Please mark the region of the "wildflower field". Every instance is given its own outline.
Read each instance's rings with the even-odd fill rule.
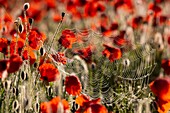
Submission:
[[[166,113],[170,112],[170,0],[0,0],[0,113]]]

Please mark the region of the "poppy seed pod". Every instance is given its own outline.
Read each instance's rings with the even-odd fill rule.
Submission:
[[[11,81],[5,81],[4,84],[4,88],[5,90],[9,90],[11,86]]]
[[[21,73],[21,79],[23,80],[27,80],[28,77],[27,72],[26,74],[23,70]]]
[[[24,10],[27,11],[29,9],[30,5],[29,3],[25,3],[24,6]]]
[[[19,92],[18,88],[13,88],[12,91],[15,96],[18,96]]]
[[[19,104],[18,100],[14,100],[12,106],[13,109],[16,110],[19,108]]]
[[[18,27],[19,34],[20,32],[21,34],[24,30],[24,27],[21,23]]]

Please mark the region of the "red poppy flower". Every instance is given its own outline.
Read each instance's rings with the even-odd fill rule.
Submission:
[[[46,38],[45,34],[41,33],[36,29],[33,29],[30,33],[28,38],[29,40],[29,46],[33,48],[34,49],[38,50],[41,46],[43,42],[44,42]]]
[[[105,6],[99,2],[93,1],[94,2],[90,2],[86,3],[86,4],[84,8],[84,13],[85,17],[92,17],[96,16],[97,12],[98,11],[103,12],[105,10]]]
[[[88,47],[81,49],[75,50],[76,55],[77,54],[83,59],[87,62],[90,63],[92,62],[92,46],[88,46]]]
[[[101,26],[101,31],[103,35],[103,36],[107,37],[111,36],[113,31],[110,29],[105,28],[107,27]]]
[[[137,16],[138,17],[134,17],[132,20],[131,25],[134,29],[139,28],[139,25],[141,25],[143,21],[143,17],[141,16]]]
[[[124,10],[127,11],[131,12],[133,9],[133,2],[130,0],[115,0],[114,2],[113,0],[114,8],[115,12],[116,11],[120,8],[126,9]]]
[[[66,48],[72,48],[72,44],[77,40],[74,33],[70,30],[64,30],[62,33],[62,34],[59,40],[59,43]]]
[[[5,53],[7,52],[8,40],[5,38],[0,38],[0,52]]]
[[[13,73],[19,70],[19,69],[23,62],[22,58],[17,54],[11,54],[10,57],[9,62],[10,62],[8,70],[8,73]]]
[[[40,21],[44,15],[45,14],[45,10],[43,10],[44,6],[42,1],[35,1],[37,2],[32,1],[31,3],[30,1],[30,7],[27,12],[27,16],[32,18],[36,21]]]
[[[53,20],[56,22],[60,22],[62,20],[62,16],[59,14],[54,14],[53,16]]]
[[[10,53],[13,54],[14,54],[16,45],[17,44],[16,52],[17,54],[21,54],[22,50],[24,46],[25,41],[23,39],[19,38],[17,38],[19,39],[13,38],[10,44]],[[17,42],[17,43],[16,44],[16,42]]]
[[[120,31],[120,34],[118,36],[114,37],[113,42],[115,44],[120,47],[125,45],[127,43],[127,39],[125,39],[125,31]]]
[[[67,63],[67,59],[64,54],[65,53],[58,52],[58,53],[54,55],[54,54],[51,55],[54,59],[56,62],[61,63],[65,65]]]
[[[78,113],[83,113],[81,112],[86,113],[108,113],[108,112],[105,106],[101,105],[100,103],[100,99],[99,98],[94,100],[90,100],[89,97],[86,96],[82,94],[83,95],[79,95],[76,99],[75,101],[79,106],[80,104],[80,108],[75,112]]]
[[[65,88],[68,93],[69,94],[75,96],[80,94],[82,87],[80,81],[78,77],[74,75],[69,75],[71,76],[67,76],[65,80]]]
[[[57,68],[52,64],[48,63],[46,63],[42,64],[39,68],[39,71],[41,75],[41,78],[40,79],[48,82],[52,82],[59,78],[59,72]]]
[[[113,22],[111,25],[110,29],[113,31],[118,29],[119,26],[117,22]]]
[[[47,9],[55,9],[56,7],[56,0],[45,0],[45,4],[47,5]]]
[[[152,92],[153,92],[158,99],[156,100],[158,105],[158,111],[161,113],[167,113],[168,110],[170,110],[170,95],[169,97],[170,93],[170,78],[168,77],[164,77],[166,78],[158,78],[154,81],[150,83],[150,88]]]
[[[122,54],[121,50],[118,48],[112,47],[104,44],[103,46],[105,47],[105,48],[102,53],[102,54],[108,58],[110,58],[108,59],[112,62],[121,58]]]
[[[30,61],[31,66],[33,63],[34,65],[34,63],[36,59],[35,53],[34,53],[32,48],[30,47],[26,47],[25,49],[24,47],[23,58],[25,60],[29,59],[28,58],[28,54],[29,55]],[[28,52],[29,49],[29,54]]]
[[[48,102],[45,102],[41,103],[40,107],[41,113],[57,113],[57,110],[58,112],[61,108],[61,111],[64,110],[64,113],[68,112],[66,111],[69,110],[69,106],[68,102],[64,99],[61,100],[59,96],[58,96],[54,98]],[[62,104],[62,107],[59,106],[59,104]]]
[[[170,60],[168,59],[163,59],[161,65],[161,66],[164,70],[165,73],[169,75],[170,73]]]
[[[0,60],[0,79],[2,79],[2,81],[6,78],[8,74],[7,70],[9,67],[9,60]]]
[[[151,3],[150,5],[149,3],[148,9],[154,12],[154,16],[158,16],[162,11],[162,9],[157,5],[153,3]]]
[[[170,46],[170,35],[168,38],[168,43]]]

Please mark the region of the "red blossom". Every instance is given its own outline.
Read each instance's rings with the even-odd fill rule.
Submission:
[[[121,50],[118,48],[112,47],[104,44],[103,46],[105,47],[105,48],[102,53],[102,54],[108,58],[110,58],[108,59],[112,62],[121,58],[122,54]]]
[[[28,39],[29,39],[29,46],[33,48],[34,49],[38,50],[41,46],[45,40],[46,38],[45,34],[39,32],[38,30],[34,29],[30,32]]]
[[[66,48],[72,48],[72,44],[77,40],[74,33],[70,30],[66,30],[62,31],[62,34],[59,40],[58,41],[60,44]]]
[[[88,46],[88,47],[81,49],[75,50],[76,55],[77,54],[88,63],[91,63],[92,61],[92,55],[93,51],[92,50],[92,46]]]
[[[21,54],[22,50],[24,46],[25,41],[23,39],[19,38],[18,39],[14,38],[13,38],[10,44],[10,53],[13,54],[14,54],[15,50],[16,47],[16,52],[17,54]],[[17,45],[16,46],[16,44],[17,44]]]
[[[114,2],[113,0],[114,8],[115,12],[116,11],[120,8],[122,8],[126,11],[127,11],[131,12],[133,9],[133,4],[132,0],[115,0]]]
[[[157,4],[151,3],[150,3],[148,7],[148,9],[154,12],[154,16],[159,16],[157,15],[161,14],[162,11],[161,6],[160,8]]]
[[[158,99],[156,100],[158,105],[158,112],[161,113],[167,113],[170,109],[170,95],[169,97],[170,93],[170,78],[168,77],[164,77],[166,78],[158,78],[152,82],[150,84],[150,88],[151,90],[155,95]]]
[[[65,65],[67,63],[67,59],[64,54],[65,53],[59,52],[58,53],[54,55],[54,54],[51,55],[56,62],[61,63]]]
[[[79,106],[80,104],[80,108],[75,112],[78,113],[83,113],[81,112],[86,113],[108,113],[108,112],[105,106],[101,105],[100,102],[100,98],[92,100],[90,100],[90,98],[85,95],[82,94],[78,96],[75,101]]]
[[[92,17],[96,16],[96,15],[98,11],[103,12],[105,10],[105,6],[99,2],[89,2],[85,5],[84,10],[84,16],[87,17]]]
[[[41,113],[58,113],[56,112],[60,109],[63,109],[64,111],[64,113],[68,112],[66,111],[69,110],[69,106],[68,102],[64,99],[61,100],[59,96],[58,96],[54,98],[48,102],[42,102],[40,106]],[[59,106],[59,104],[62,104],[62,107]]]
[[[17,54],[11,54],[10,57],[9,62],[10,62],[8,70],[8,73],[13,73],[19,70],[19,69],[23,62],[22,58]]]
[[[24,60],[28,60],[28,56],[29,54],[30,61],[30,63],[31,65],[35,63],[36,59],[35,53],[34,52],[32,48],[31,47],[27,47],[25,48],[24,49],[23,54],[23,58]],[[28,52],[29,50],[29,53]]]
[[[0,52],[7,54],[5,53],[7,52],[8,40],[6,38],[0,38]]]
[[[67,76],[65,80],[65,88],[68,94],[75,96],[80,94],[82,87],[80,81],[78,77],[74,75],[69,75],[71,76]]]
[[[169,75],[170,73],[170,60],[168,59],[163,59],[161,65],[161,66],[164,70],[165,73]]]
[[[8,75],[7,70],[9,67],[9,60],[0,60],[0,79],[5,79],[7,76]]]
[[[141,16],[136,16],[138,17],[134,17],[132,20],[131,25],[134,29],[139,28],[139,27],[142,23],[143,21],[143,17]]]
[[[127,42],[127,40],[125,36],[125,31],[120,31],[119,35],[115,36],[117,37],[112,37],[114,38],[113,41],[114,44],[120,47],[125,45]]]
[[[58,79],[59,77],[59,72],[57,68],[52,64],[48,63],[46,63],[42,64],[39,68],[39,71],[41,75],[40,79],[48,82],[52,82]]]

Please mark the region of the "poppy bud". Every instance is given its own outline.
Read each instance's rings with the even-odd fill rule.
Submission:
[[[36,102],[35,105],[35,112],[37,112],[38,113],[39,111],[40,106],[38,102]]]
[[[24,10],[27,11],[29,9],[30,5],[29,3],[25,3],[24,6]]]
[[[65,14],[66,13],[62,12],[62,20],[64,18]]]
[[[19,108],[19,104],[18,100],[14,100],[16,101],[13,101],[12,107],[15,111],[16,110]]]
[[[34,18],[29,18],[29,24],[32,25],[34,20],[32,19]]]
[[[33,65],[34,68],[37,68],[37,64],[36,61]]]
[[[40,50],[40,55],[43,56],[45,52],[44,50],[45,49],[41,47]]]
[[[128,67],[130,64],[130,60],[126,58],[126,59],[123,60],[123,65]]]
[[[7,27],[5,25],[2,29],[2,32],[6,33],[7,31]]]

